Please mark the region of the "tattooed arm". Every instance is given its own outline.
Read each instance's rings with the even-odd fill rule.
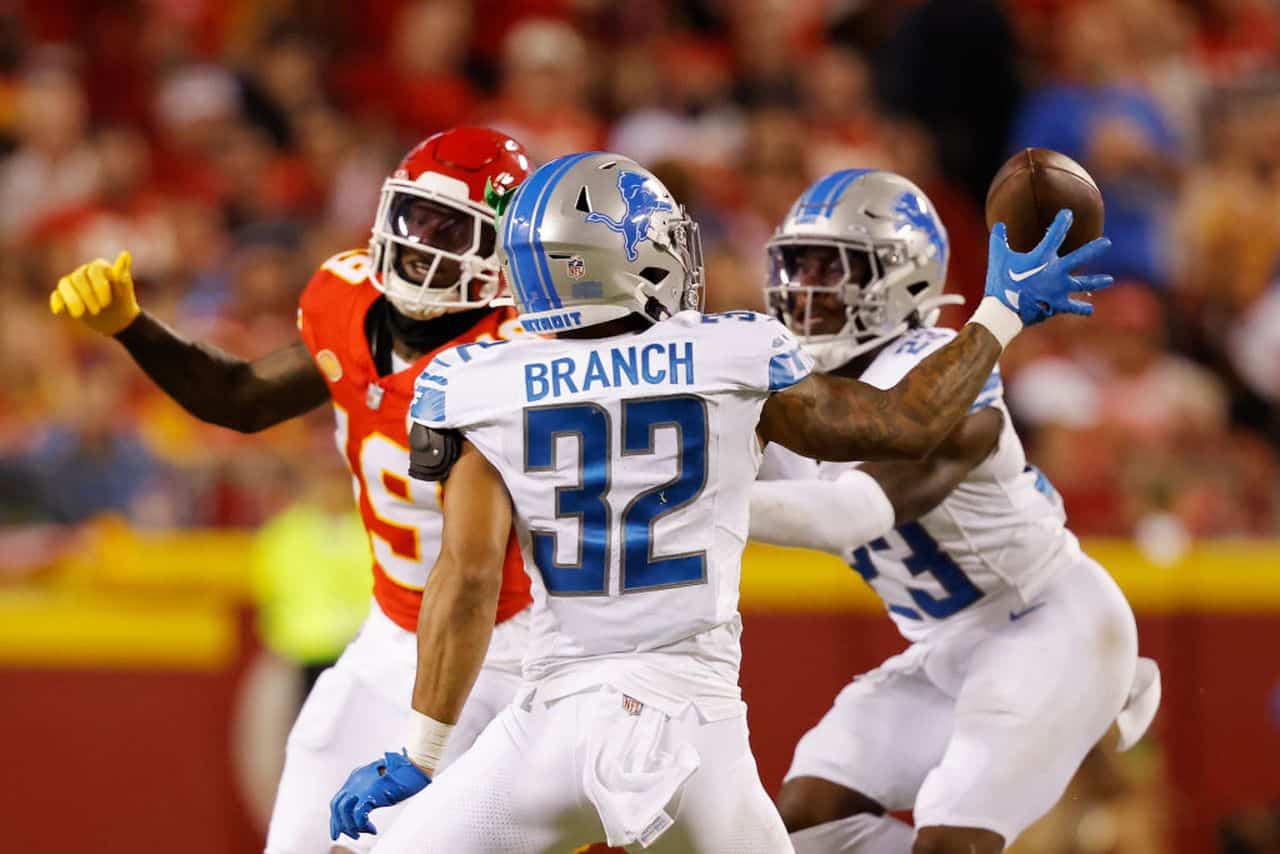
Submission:
[[[146,374],[166,393],[189,413],[204,421],[246,433],[253,433],[311,411],[329,399],[329,389],[302,341],[249,362],[207,344],[189,341],[143,311],[132,322],[115,336]]]
[[[1061,257],[1056,254],[1072,224],[1071,210],[1060,210],[1039,245],[1027,253],[1015,252],[1007,245],[1004,223],[997,223],[990,234],[985,295],[971,319],[954,340],[922,361],[894,387],[884,392],[865,384],[826,375],[812,375],[768,398],[757,429],[764,440],[775,441],[803,455],[827,461],[872,460],[890,458],[924,459],[952,431],[982,388],[1005,346],[1026,325],[1039,323],[1057,314],[1091,315],[1092,305],[1072,298],[1072,293],[1097,291],[1110,285],[1113,278],[1104,274],[1073,276],[1071,271],[1100,257],[1111,243],[1100,237]]]
[[[892,458],[923,459],[952,431],[984,386],[1002,351],[1001,343],[985,326],[971,322],[949,343],[922,361],[894,387],[884,391],[862,382],[814,373],[795,385],[772,395],[765,403],[758,426],[763,440],[775,441],[804,456],[829,461],[868,460]]]

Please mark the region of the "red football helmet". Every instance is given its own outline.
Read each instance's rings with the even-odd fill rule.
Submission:
[[[418,320],[428,320],[445,312],[487,306],[501,291],[497,256],[495,212],[485,197],[508,193],[531,173],[530,163],[523,146],[507,135],[488,128],[464,127],[438,132],[410,150],[383,186],[370,242],[373,283],[400,313]]]

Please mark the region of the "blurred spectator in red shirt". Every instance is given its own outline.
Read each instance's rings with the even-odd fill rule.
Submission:
[[[1066,355],[1035,360],[1021,369],[1009,385],[1010,399],[1022,420],[1033,425],[1052,423],[1084,428],[1104,424],[1143,442],[1164,442],[1184,431],[1207,433],[1222,429],[1226,422],[1225,394],[1220,382],[1209,371],[1164,349],[1163,309],[1151,290],[1139,284],[1123,284],[1095,297],[1095,317],[1075,330],[1076,349]]]
[[[500,94],[497,100],[483,106],[476,115],[476,122],[498,128],[522,141],[537,164],[564,154],[601,148],[604,141],[605,128],[587,108],[589,72],[587,47],[581,35],[570,25],[558,20],[533,18],[524,20],[509,30],[503,45]]]
[[[1074,526],[1086,534],[1131,534],[1145,519],[1165,516],[1194,536],[1259,533],[1271,529],[1277,504],[1273,462],[1261,442],[1228,429],[1226,390],[1222,381],[1205,368],[1164,350],[1164,327],[1159,300],[1144,286],[1125,285],[1097,296],[1095,319],[1077,324],[1061,341],[1070,342],[1056,354],[1045,353],[1019,368],[1007,384],[1011,406],[1022,423],[1033,428],[1033,455],[1062,493]]]
[[[1258,72],[1263,69],[1277,67],[1277,52],[1280,48],[1280,22],[1275,5],[1264,0],[1203,0],[1195,4],[1201,13],[1198,43],[1199,59],[1213,77],[1219,79]]]
[[[808,63],[801,84],[806,132],[809,138],[808,166],[811,179],[815,180],[825,174],[854,166],[862,168],[889,167],[891,157],[885,147],[884,130],[873,99],[870,70],[862,56],[844,48],[826,47],[814,53]]]
[[[220,201],[226,188],[213,162],[240,119],[241,104],[238,85],[233,75],[217,65],[181,66],[170,74],[157,86],[154,109],[158,131],[155,170],[157,180],[165,192],[182,197],[197,197],[209,202]]]
[[[0,208],[0,245],[13,243],[23,238],[26,231],[42,217],[57,210],[90,199],[98,189],[100,177],[99,159],[87,137],[87,104],[79,80],[64,64],[36,65],[23,76],[17,96],[15,126],[18,148],[0,163],[0,196],[5,202]]]
[[[715,43],[687,38],[669,40],[659,45],[646,44],[621,53],[616,63],[613,85],[615,103],[621,112],[608,141],[608,147],[646,164],[673,159],[700,170],[712,170],[713,175],[699,175],[711,183],[724,176],[740,156],[745,134],[743,113],[730,99],[733,79],[730,60],[724,49]]]
[[[463,0],[412,0],[401,7],[390,32],[390,39],[383,50],[355,57],[338,56],[337,84],[345,107],[363,121],[394,129],[405,146],[429,134],[463,123],[474,108],[476,93],[464,70],[473,22],[471,5]]]

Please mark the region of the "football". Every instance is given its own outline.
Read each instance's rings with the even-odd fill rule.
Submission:
[[[1062,255],[1102,235],[1104,220],[1104,206],[1099,188],[1087,171],[1071,158],[1052,150],[1039,148],[1026,148],[1011,157],[999,170],[990,184],[985,205],[986,222],[989,231],[998,221],[1006,224],[1008,244],[1016,251],[1027,252],[1036,246],[1060,209],[1070,208],[1074,216],[1073,224],[1058,253]]]

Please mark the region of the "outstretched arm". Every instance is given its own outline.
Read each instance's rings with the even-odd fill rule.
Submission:
[[[156,385],[192,415],[200,420],[246,433],[257,432],[315,409],[330,398],[327,383],[316,367],[305,345],[301,341],[249,362],[208,344],[188,340],[143,311],[128,327],[114,336]]]
[[[829,461],[870,460],[888,458],[923,459],[951,432],[981,389],[1003,349],[1025,324],[1038,323],[1057,313],[1091,314],[1091,305],[1071,298],[1072,293],[1098,290],[1111,284],[1110,275],[1072,276],[1071,271],[1101,255],[1111,244],[1102,237],[1060,258],[1056,253],[1072,222],[1070,211],[1062,210],[1039,245],[1030,253],[1013,252],[1006,243],[1004,224],[997,224],[991,235],[985,297],[967,325],[955,339],[918,364],[893,388],[883,391],[852,380],[813,375],[771,396],[763,408],[758,431],[765,441],[775,441],[803,455]]]
[[[764,441],[775,441],[804,456],[830,461],[870,460],[888,458],[922,459],[937,446],[962,416],[979,393],[1003,350],[994,334],[979,323],[969,323],[954,340],[925,359],[892,388],[883,390],[862,382],[816,373],[782,392],[772,395],[764,406],[758,427]]]
[[[204,421],[248,433],[259,431],[314,409],[329,398],[328,385],[315,366],[302,342],[249,362],[210,345],[189,341],[140,309],[135,298],[128,251],[122,252],[113,265],[99,259],[84,265],[61,279],[49,298],[53,314],[68,314],[93,330],[118,339],[146,374],[169,396],[191,414]]]

